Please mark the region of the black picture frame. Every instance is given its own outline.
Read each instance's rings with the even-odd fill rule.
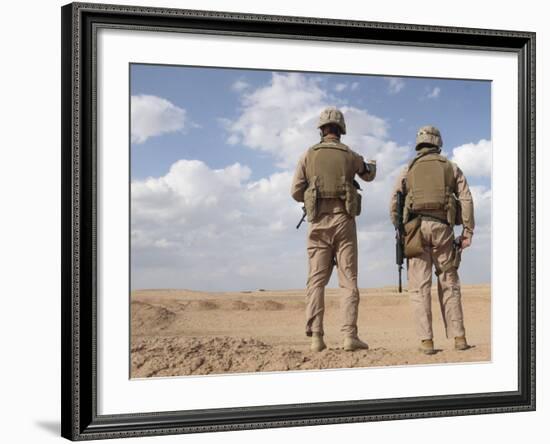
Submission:
[[[526,32],[296,17],[276,16],[95,4],[73,3],[62,7],[62,64],[61,68],[62,112],[62,305],[62,436],[71,440],[81,440],[260,428],[279,427],[524,411],[535,410],[535,33]],[[518,187],[519,191],[518,270],[518,391],[352,401],[111,415],[97,415],[96,339],[97,329],[96,294],[96,236],[97,192],[96,133],[95,46],[96,32],[99,27],[200,33],[347,42],[513,52],[518,57],[519,75]]]

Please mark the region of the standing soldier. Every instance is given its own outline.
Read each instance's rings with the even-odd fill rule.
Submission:
[[[416,138],[416,156],[401,173],[392,192],[390,212],[393,225],[398,227],[397,193],[401,192],[405,196],[403,212],[405,255],[408,259],[408,289],[416,323],[417,333],[421,341],[421,351],[427,354],[435,354],[433,339],[431,302],[432,268],[433,264],[438,281],[438,296],[447,336],[454,337],[455,350],[465,350],[469,348],[465,334],[459,277],[457,271],[460,260],[461,251],[471,245],[474,227],[473,201],[465,176],[458,166],[439,153],[443,144],[440,131],[431,125],[419,128]],[[455,241],[453,229],[454,225],[463,225],[462,234]]]
[[[308,222],[307,249],[309,261],[309,272],[307,282],[306,309],[306,335],[312,337],[311,350],[318,352],[326,348],[323,338],[324,290],[329,281],[333,266],[337,265],[339,285],[344,291],[342,302],[342,331],[344,335],[344,349],[348,351],[359,349],[368,349],[368,345],[358,338],[357,327],[359,296],[357,281],[358,256],[355,217],[361,212],[361,196],[358,190],[359,186],[354,179],[357,173],[364,181],[372,181],[376,174],[376,165],[374,161],[365,163],[362,157],[340,142],[340,136],[347,133],[343,113],[336,108],[330,107],[321,112],[318,128],[320,129],[321,141],[307,150],[298,163],[291,190],[292,197],[299,202],[303,202]]]

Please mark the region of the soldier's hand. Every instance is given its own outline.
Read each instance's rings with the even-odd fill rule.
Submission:
[[[461,240],[461,249],[465,249],[471,246],[471,238],[467,238],[463,237]]]

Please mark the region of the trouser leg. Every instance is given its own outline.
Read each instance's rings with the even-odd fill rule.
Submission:
[[[431,300],[432,270],[432,262],[429,252],[425,251],[422,255],[408,259],[408,289],[411,306],[415,322],[417,336],[422,340],[433,339]]]
[[[437,289],[438,299],[442,317],[443,322],[446,336],[448,339],[448,329],[447,318],[445,314],[445,310],[443,301],[444,299],[443,289],[441,284],[441,280],[438,274],[437,283]]]
[[[322,237],[312,227],[308,240],[308,255],[309,271],[307,283],[306,298],[306,335],[310,336],[314,333],[324,334],[323,324],[324,308],[324,288],[328,283],[332,271],[333,263],[333,253],[332,248],[323,241]]]
[[[336,232],[335,239],[335,253],[338,272],[339,286],[343,290],[342,299],[342,325],[341,330],[344,336],[357,337],[357,331],[358,307],[360,298],[357,283],[358,254],[357,247],[357,239],[355,222],[354,218],[347,217],[339,226]]]
[[[456,269],[454,268],[445,272],[441,273],[438,277],[440,284],[441,291],[439,295],[439,300],[443,316],[445,320],[446,332],[447,337],[454,337],[465,336],[465,331],[463,317],[463,312],[459,277]]]
[[[434,234],[432,240],[434,246],[432,256],[437,270],[446,270],[438,273],[438,294],[441,310],[445,325],[447,337],[465,336],[459,276],[456,268],[447,268],[446,266],[452,261],[453,255],[453,248],[454,234],[451,228],[442,224],[434,228]]]

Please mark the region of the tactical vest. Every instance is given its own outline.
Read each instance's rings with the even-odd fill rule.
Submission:
[[[406,209],[409,214],[431,214],[435,213],[446,214],[447,221],[451,226],[455,225],[457,208],[456,199],[454,192],[456,186],[453,169],[452,165],[448,159],[436,152],[431,152],[418,156],[410,162],[406,177],[407,193],[405,204]]]
[[[308,181],[308,186],[304,195],[304,201],[308,221],[313,221],[317,215],[317,207],[318,199],[333,198],[339,198],[344,201],[346,210],[352,217],[360,214],[360,202],[361,196],[353,184],[355,173],[353,168],[354,156],[347,146],[337,141],[324,141],[310,148],[306,156],[306,174]]]

